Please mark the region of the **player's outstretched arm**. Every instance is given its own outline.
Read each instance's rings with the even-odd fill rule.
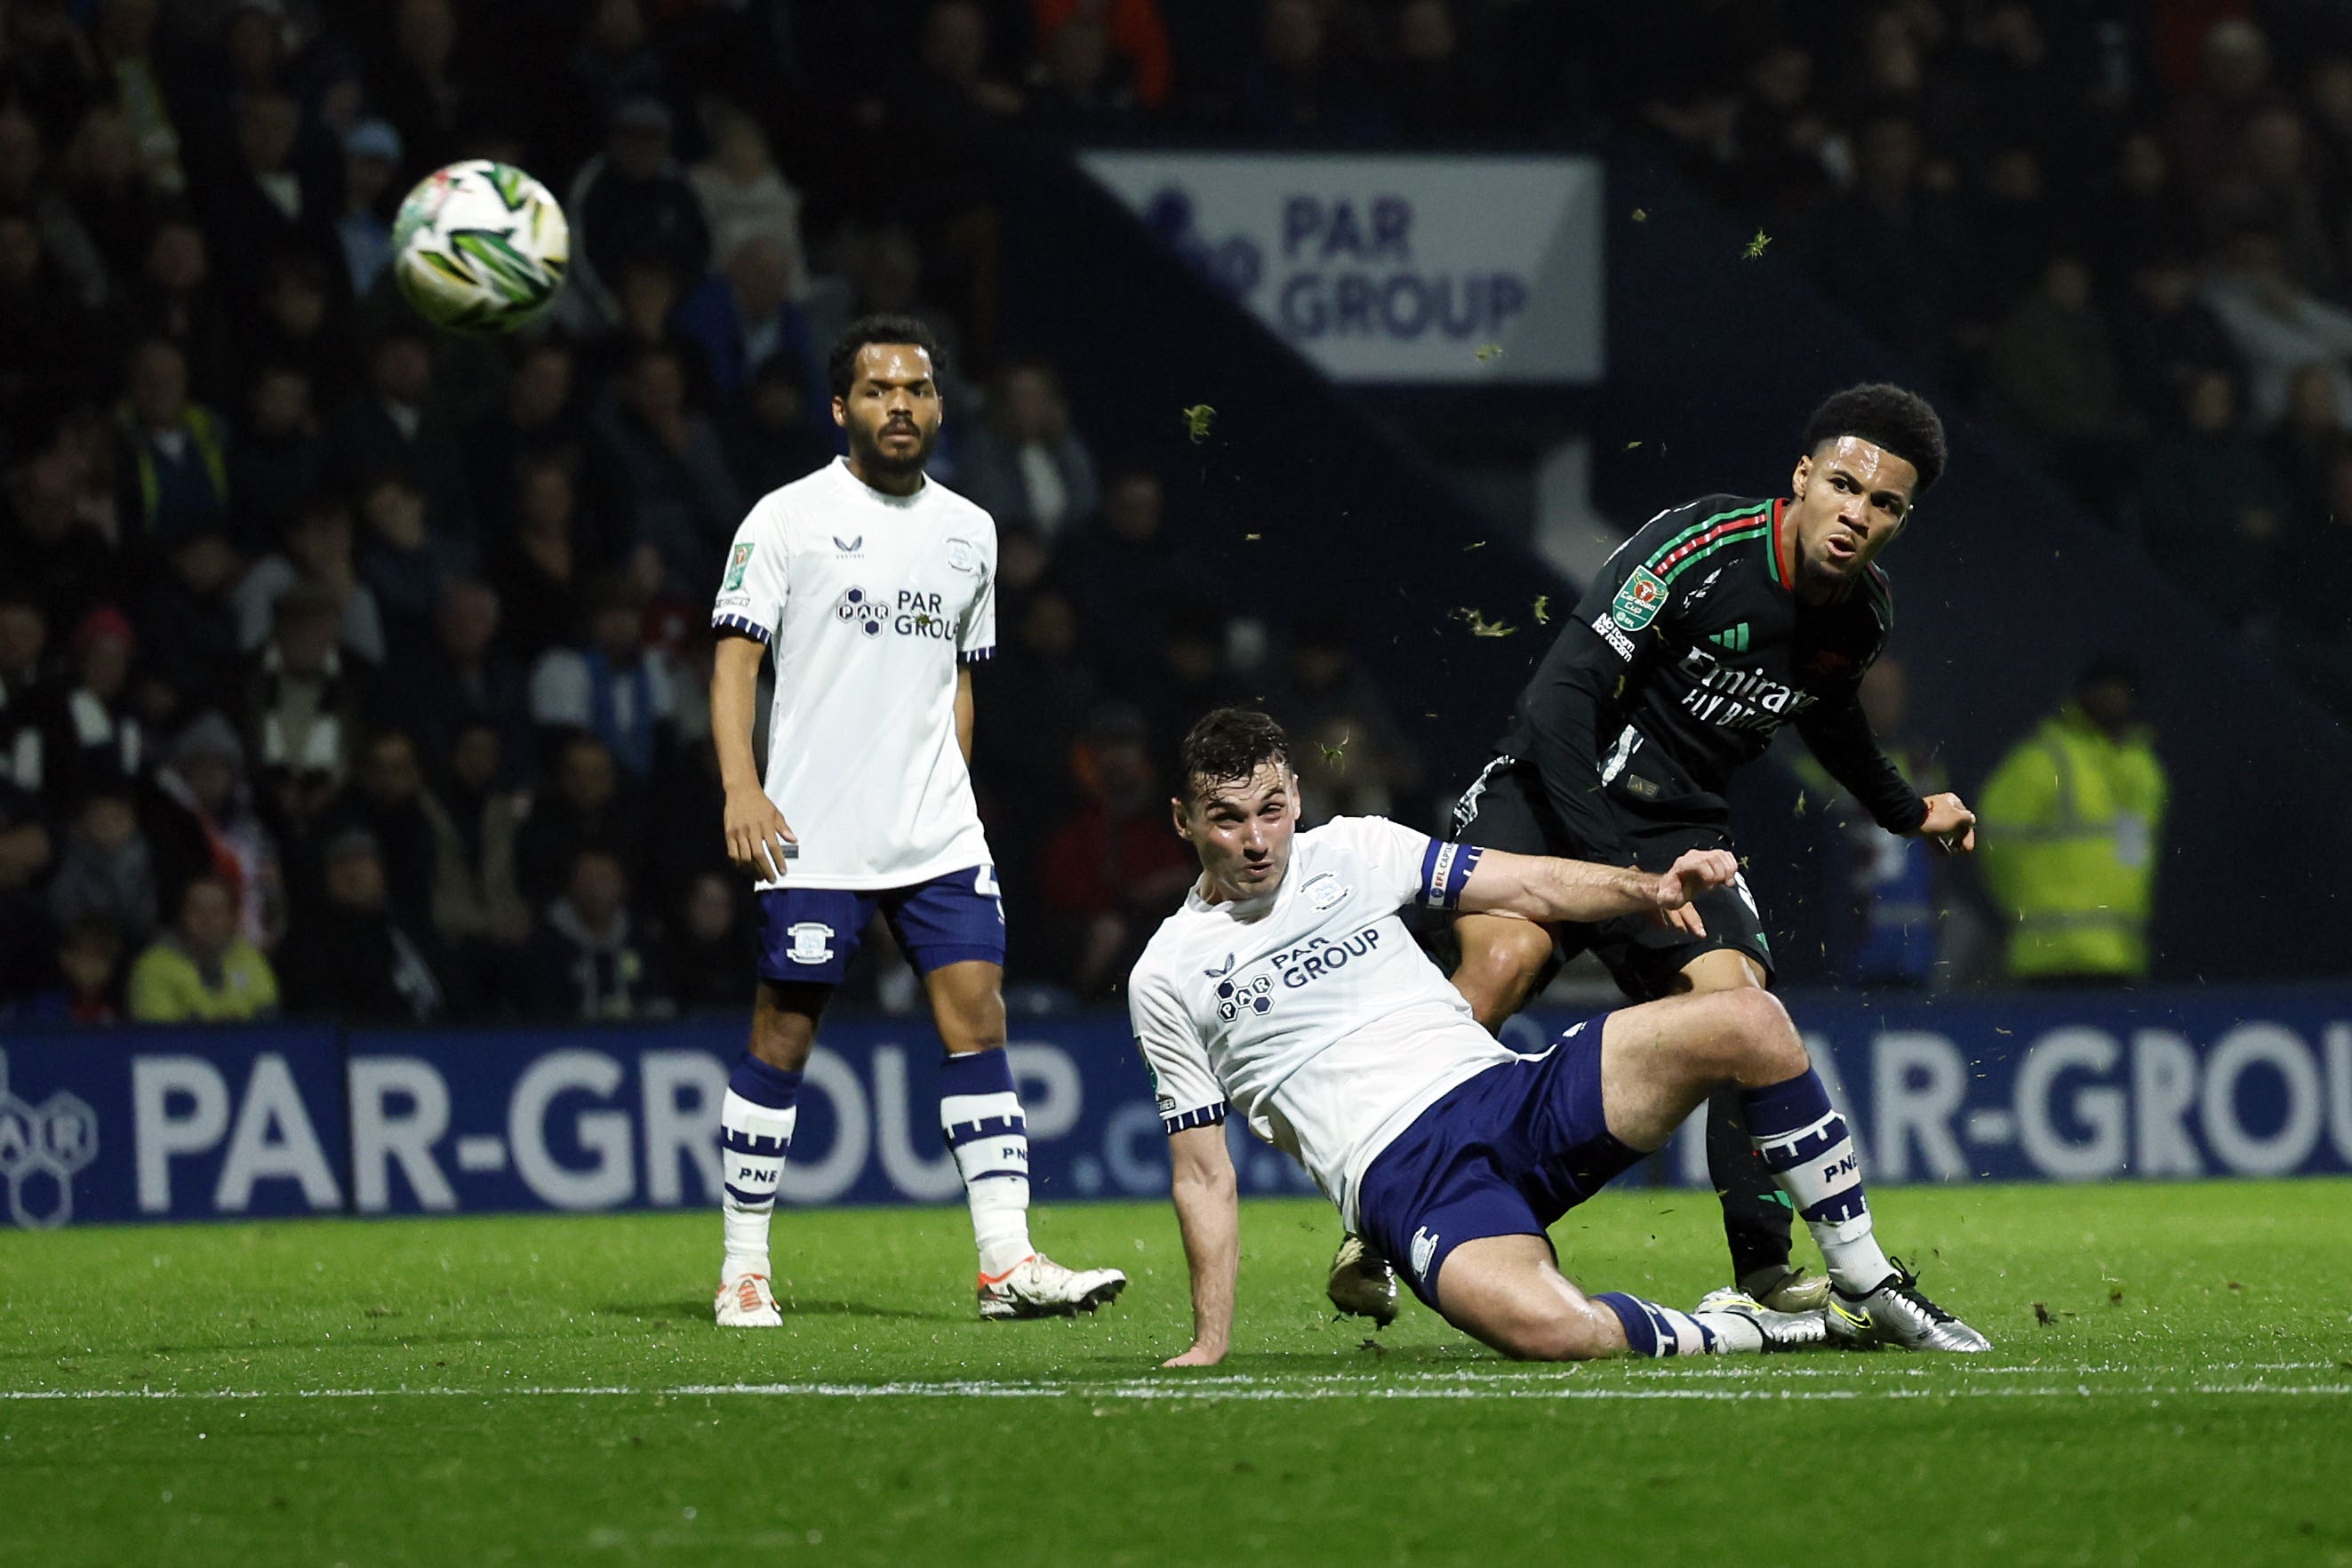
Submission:
[[[1685,853],[1664,874],[1548,857],[1529,857],[1486,849],[1465,883],[1458,908],[1465,912],[1503,912],[1546,923],[1562,921],[1591,921],[1633,914],[1670,914],[1685,910],[1700,891],[1731,884],[1738,872],[1737,858],[1723,850],[1696,850]]]
[[[1237,1272],[1238,1245],[1237,1184],[1222,1122],[1180,1130],[1169,1137],[1172,1166],[1171,1192],[1189,1264],[1194,1321],[1194,1342],[1187,1351],[1162,1363],[1168,1366],[1208,1366],[1220,1363],[1229,1350]]]
[[[729,858],[739,868],[762,879],[782,877],[787,847],[797,842],[783,816],[765,792],[751,750],[758,672],[766,646],[750,637],[721,635],[716,647],[710,692],[711,728],[724,789],[723,829]]]

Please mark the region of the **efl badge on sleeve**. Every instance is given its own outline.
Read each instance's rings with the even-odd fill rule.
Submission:
[[[1612,602],[1611,615],[1617,625],[1627,632],[1638,632],[1651,624],[1666,602],[1668,590],[1664,583],[1646,567],[1638,567],[1617,593]]]
[[[749,562],[754,551],[753,542],[738,542],[733,546],[722,591],[734,592],[741,589]]]

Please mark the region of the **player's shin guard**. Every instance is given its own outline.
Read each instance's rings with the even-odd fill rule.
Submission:
[[[1751,1140],[1737,1090],[1725,1089],[1709,1098],[1705,1126],[1705,1147],[1711,1182],[1721,1204],[1734,1279],[1746,1282],[1759,1275],[1783,1273],[1790,1263],[1793,1210]]]
[[[1026,1217],[1029,1200],[1028,1152],[1025,1123],[1005,1053],[1001,1047],[950,1056],[940,1068],[941,1127],[966,1188],[983,1279],[1000,1278],[1032,1253]]]
[[[747,1273],[769,1274],[770,1227],[772,1207],[796,1121],[796,1101],[803,1073],[777,1068],[746,1053],[732,1072],[721,1109],[722,1209],[726,1247],[725,1278]]]
[[[1717,1314],[1705,1314],[1706,1320],[1622,1292],[1608,1292],[1592,1297],[1593,1301],[1609,1308],[1618,1318],[1624,1330],[1631,1354],[1653,1358],[1753,1351],[1760,1348],[1760,1338],[1751,1326],[1737,1325],[1747,1331],[1736,1343],[1724,1331],[1731,1327]]]
[[[1799,1077],[1739,1095],[1754,1146],[1810,1227],[1834,1283],[1852,1296],[1869,1292],[1895,1271],[1874,1237],[1856,1154],[1845,1122],[1832,1107],[1819,1075],[1810,1068]]]

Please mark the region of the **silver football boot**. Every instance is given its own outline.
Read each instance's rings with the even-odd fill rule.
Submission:
[[[1859,1299],[1833,1289],[1825,1318],[1834,1342],[1849,1348],[1887,1347],[1927,1352],[1974,1353],[1990,1351],[1990,1342],[1983,1334],[1949,1314],[1918,1290],[1916,1274],[1897,1259],[1889,1258],[1896,1271]]]
[[[1359,1236],[1345,1236],[1331,1263],[1326,1290],[1334,1307],[1344,1314],[1371,1318],[1377,1328],[1386,1328],[1398,1316],[1399,1282],[1394,1269],[1384,1257],[1366,1245]]]
[[[1764,1354],[1816,1348],[1831,1342],[1827,1314],[1820,1310],[1791,1313],[1771,1310],[1743,1291],[1727,1288],[1712,1291],[1695,1307],[1693,1315],[1703,1320],[1713,1313],[1735,1319],[1752,1326],[1761,1341],[1756,1349]],[[1747,1348],[1734,1344],[1733,1349]]]

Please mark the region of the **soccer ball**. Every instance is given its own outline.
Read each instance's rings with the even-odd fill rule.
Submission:
[[[466,334],[509,332],[541,315],[561,290],[569,258],[571,231],[560,205],[542,184],[520,169],[484,159],[447,165],[422,180],[404,198],[393,226],[394,270],[403,294],[421,316],[438,327]]]

